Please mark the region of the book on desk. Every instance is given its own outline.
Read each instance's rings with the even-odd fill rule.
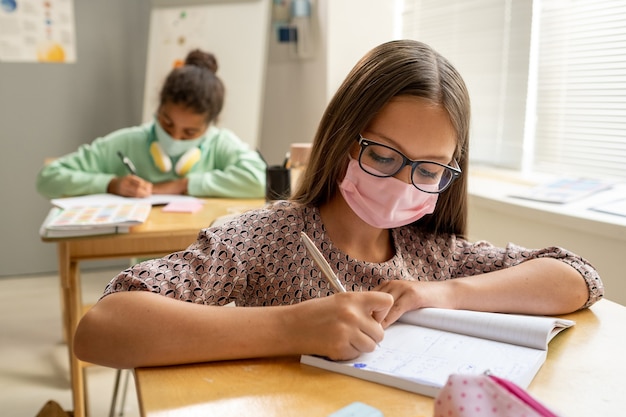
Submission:
[[[123,233],[127,233],[131,227],[145,222],[150,212],[152,205],[148,202],[129,201],[100,205],[77,205],[64,208],[53,206],[39,229],[40,236],[48,238],[73,237]]]
[[[183,195],[154,195],[144,198],[128,198],[110,194],[92,194],[82,196],[61,198],[50,200],[53,206],[46,217],[39,230],[40,236],[44,238],[54,238],[87,236],[111,234],[128,233],[131,227],[145,222],[153,206],[164,206],[162,210],[168,212],[176,212],[193,213],[199,211],[202,207],[202,201],[195,197]]]
[[[340,373],[432,397],[436,396],[452,373],[481,373],[488,371],[495,375],[512,381],[524,388],[528,386],[546,359],[548,344],[559,332],[574,325],[573,321],[549,317],[428,308],[406,312],[400,320],[386,329],[384,339],[373,352],[365,353],[353,360],[343,361],[333,361],[326,358],[312,355],[301,355],[301,363]]]

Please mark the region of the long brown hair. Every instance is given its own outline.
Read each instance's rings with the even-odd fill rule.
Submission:
[[[403,95],[420,97],[442,106],[447,112],[457,135],[457,144],[454,155],[463,173],[439,198],[434,213],[414,222],[422,231],[452,233],[465,236],[467,219],[467,180],[470,110],[469,94],[462,78],[450,62],[426,44],[412,40],[396,40],[382,44],[368,52],[353,68],[337,91],[324,112],[314,139],[310,159],[299,187],[291,199],[303,204],[320,205],[330,200],[338,190],[338,183],[343,177],[347,168],[349,151],[357,137],[391,98]]]

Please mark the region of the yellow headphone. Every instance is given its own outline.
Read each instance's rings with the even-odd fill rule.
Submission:
[[[185,176],[200,159],[201,155],[201,150],[197,147],[196,147],[185,152],[178,160],[174,168],[175,173],[180,176]],[[170,172],[172,169],[172,159],[163,149],[157,141],[153,141],[149,148],[153,161],[159,170],[163,172]]]

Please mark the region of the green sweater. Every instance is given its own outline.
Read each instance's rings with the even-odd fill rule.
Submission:
[[[150,182],[157,183],[181,178],[174,172],[161,172],[153,162],[149,150],[150,139],[154,139],[153,122],[139,126],[121,129],[95,140],[90,144],[81,145],[77,151],[64,156],[43,167],[38,174],[36,185],[38,192],[47,198],[106,193],[108,184],[113,178],[128,175],[127,169],[117,154],[119,150],[133,162],[137,170],[137,175]],[[212,126],[200,146],[201,158],[186,175],[188,179],[188,194],[201,197],[262,198],[265,192],[265,164],[258,153],[252,150],[231,131]],[[174,167],[177,158],[173,158],[172,165]]]

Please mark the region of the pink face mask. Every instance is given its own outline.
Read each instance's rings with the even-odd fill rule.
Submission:
[[[364,221],[374,227],[384,229],[397,227],[409,224],[421,218],[425,215],[433,213],[439,195],[422,192],[409,183],[404,182],[393,177],[384,178],[376,177],[367,173],[361,169],[357,160],[351,158],[345,176],[339,185],[340,191],[350,208]]]

